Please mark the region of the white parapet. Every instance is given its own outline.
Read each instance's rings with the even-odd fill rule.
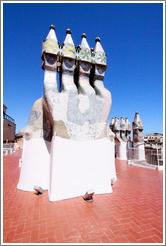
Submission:
[[[34,188],[34,185],[40,186],[44,189],[48,189],[49,184],[50,168],[50,152],[49,154],[50,148],[50,142],[48,142],[40,138],[33,138],[29,140],[24,140],[23,147],[22,161],[20,177],[19,182],[17,188],[18,188],[25,191],[34,191],[33,186]]]
[[[83,196],[87,190],[93,189],[95,192],[95,194],[112,193],[111,180],[116,180],[115,162],[114,153],[114,141],[112,142],[107,138],[100,139],[96,140],[82,141],[69,140],[65,139],[55,136],[52,141],[51,154],[51,162],[49,196],[49,201],[55,201],[79,196]]]

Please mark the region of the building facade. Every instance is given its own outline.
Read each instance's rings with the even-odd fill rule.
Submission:
[[[154,145],[157,145],[162,146],[163,144],[163,134],[155,133],[151,134],[149,134],[145,136],[144,135],[144,139],[145,145],[152,145],[150,146]]]
[[[15,133],[16,127],[15,120],[13,118],[6,114],[7,107],[4,104],[3,107],[3,141],[4,143],[9,142],[14,142],[15,138]]]

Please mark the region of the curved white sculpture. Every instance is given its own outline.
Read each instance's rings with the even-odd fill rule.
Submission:
[[[84,33],[82,36],[82,41],[80,46],[75,48],[71,35],[71,31],[67,28],[64,44],[59,46],[55,32],[55,27],[51,25],[49,34],[42,44],[42,55],[44,74],[44,96],[34,104],[24,136],[25,140],[22,162],[22,168],[18,188],[25,190],[33,190],[34,185],[40,186],[45,189],[49,189],[49,201],[55,201],[82,195],[89,189],[94,189],[96,194],[107,193],[112,192],[111,184],[111,180],[116,180],[114,149],[114,135],[109,128],[108,119],[112,103],[111,94],[104,86],[103,81],[106,68],[106,56],[100,43],[100,39],[96,37],[96,46],[93,53],[88,44]],[[60,91],[58,91],[57,78],[57,70],[60,74]],[[45,175],[42,182],[43,172]],[[39,173],[35,172],[39,169]]]

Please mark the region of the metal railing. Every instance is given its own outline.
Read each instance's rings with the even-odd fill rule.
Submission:
[[[145,158],[148,164],[156,165],[158,166],[162,166],[163,164],[163,153],[161,148],[157,148],[158,147],[154,148],[151,148],[153,149],[147,148],[145,148]],[[139,150],[136,148],[128,148],[127,151],[127,159],[130,160],[134,160],[135,158],[135,152]],[[140,149],[139,151],[141,151]],[[142,151],[144,151],[143,149]]]
[[[7,144],[3,144],[3,155],[7,155],[12,153],[15,152],[15,143],[5,143]]]
[[[14,148],[15,144],[13,143],[4,143],[3,146],[3,148]]]
[[[163,154],[161,149],[156,148],[150,149],[146,149],[145,147],[145,156],[148,164],[149,163],[155,165],[162,166],[163,164]]]
[[[5,113],[3,111],[3,118],[4,118],[14,123],[15,123],[15,120]]]

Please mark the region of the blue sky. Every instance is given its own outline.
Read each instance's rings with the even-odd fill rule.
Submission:
[[[72,32],[72,37],[76,47],[81,41],[81,34],[85,31],[90,48],[95,46],[95,38],[99,36],[103,47],[107,55],[107,68],[104,80],[105,87],[110,90],[112,97],[112,106],[109,118],[110,122],[112,117],[127,117],[132,124],[136,110],[138,111],[143,122],[144,128],[144,133],[163,132],[163,8],[162,3],[5,3],[3,6],[3,102],[8,108],[6,113],[15,119],[17,132],[26,126],[34,102],[43,95],[43,84],[44,72],[41,68],[41,46],[49,31],[49,27],[51,24],[55,25],[57,38],[60,43],[63,43],[66,35],[66,29],[70,28]]]

